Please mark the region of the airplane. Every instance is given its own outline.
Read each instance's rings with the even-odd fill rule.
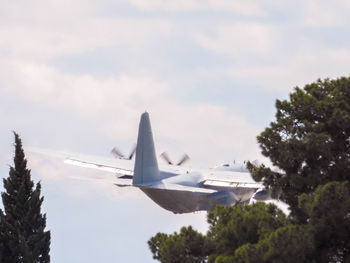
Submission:
[[[254,181],[250,174],[244,166],[234,166],[226,164],[212,168],[204,169],[192,169],[180,166],[190,158],[186,154],[175,166],[170,160],[167,154],[163,152],[162,157],[167,161],[167,165],[158,165],[149,114],[145,111],[141,116],[136,147],[128,157],[124,157],[116,148],[111,151],[118,158],[113,164],[104,162],[93,161],[82,158],[70,157],[66,158],[64,162],[69,164],[103,170],[115,174],[114,185],[121,187],[137,187],[156,203],[161,207],[174,213],[189,213],[197,211],[204,211],[213,210],[217,204],[222,205],[233,205],[238,202],[245,203],[252,201],[265,201],[271,199],[269,192],[261,183]],[[131,161],[135,151],[135,163]]]

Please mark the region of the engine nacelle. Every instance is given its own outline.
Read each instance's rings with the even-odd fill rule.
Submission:
[[[261,188],[257,190],[251,198],[252,199],[256,200],[257,201],[264,201],[272,199],[270,193],[270,191],[266,189]]]

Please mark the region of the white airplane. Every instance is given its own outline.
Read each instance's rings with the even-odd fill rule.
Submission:
[[[166,153],[163,153],[163,158],[167,160],[167,165],[158,165],[154,144],[149,115],[146,111],[141,116],[136,147],[136,154],[134,164],[131,160],[133,156],[133,151],[128,157],[124,157],[117,149],[111,151],[119,157],[113,164],[107,163],[102,161],[98,162],[93,161],[82,158],[69,157],[65,159],[65,163],[86,167],[94,168],[114,173],[116,177],[114,181],[115,185],[121,187],[129,186],[138,188],[161,207],[174,213],[186,213],[204,210],[212,210],[217,204],[224,205],[232,205],[238,202],[248,203],[252,200],[258,200],[262,201],[271,199],[269,193],[262,184],[254,181],[248,171],[243,167],[231,166],[227,164],[209,169],[191,169],[179,166],[189,158],[186,154],[177,165],[173,165]]]

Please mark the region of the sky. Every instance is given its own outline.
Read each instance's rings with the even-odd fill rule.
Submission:
[[[175,215],[160,208],[137,189],[129,188],[118,189],[109,181],[110,175],[84,168],[67,166],[56,158],[35,155],[26,151],[26,146],[104,156],[108,156],[115,145],[126,154],[136,141],[138,122],[142,112],[149,111],[157,152],[167,151],[175,161],[185,152],[192,158],[188,165],[205,167],[226,162],[260,159],[264,161],[255,137],[274,119],[276,99],[286,99],[295,86],[301,87],[318,79],[349,76],[350,60],[350,1],[318,1],[308,0],[284,1],[262,0],[258,1],[226,0],[99,0],[48,0],[18,1],[0,0],[0,176],[7,177],[13,154],[13,130],[20,133],[33,179],[41,182],[44,197],[43,210],[47,215],[47,224],[52,233],[51,254],[52,262],[154,262],[146,241],[159,231],[169,233],[179,230],[181,226],[190,225],[202,232],[207,230],[206,213]],[[89,179],[102,176],[107,182]]]

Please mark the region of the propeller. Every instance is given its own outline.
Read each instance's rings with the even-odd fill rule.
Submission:
[[[111,152],[115,157],[119,159],[130,160],[132,159],[135,153],[136,149],[136,144],[134,144],[130,153],[126,158],[117,147],[114,147],[111,151]]]
[[[136,151],[136,144],[134,144],[128,157],[128,158],[130,161],[133,157]]]
[[[116,158],[123,159],[125,158],[123,154],[115,147],[111,150],[111,152]]]
[[[170,158],[166,152],[164,152],[160,155],[169,165],[173,165],[173,163],[170,159]]]
[[[189,160],[191,158],[186,154],[183,155],[183,156],[177,164],[179,166],[180,166]]]
[[[190,159],[188,155],[186,154],[184,154],[180,160],[176,163],[177,166],[181,166],[182,165],[187,161]],[[164,152],[160,155],[169,165],[173,165],[173,163],[170,158],[168,154],[165,152]]]

